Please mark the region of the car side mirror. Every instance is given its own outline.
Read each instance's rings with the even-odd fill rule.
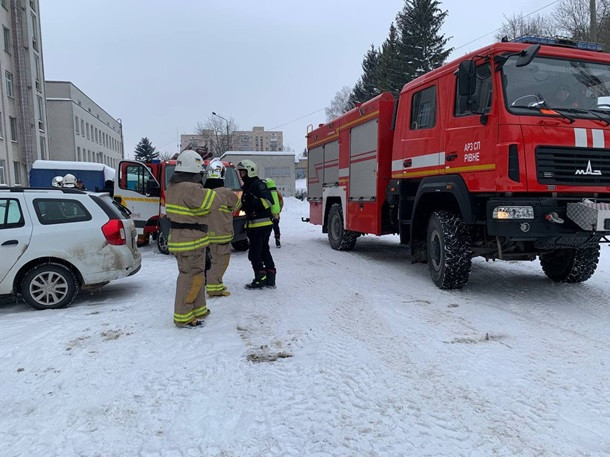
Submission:
[[[475,93],[476,87],[476,66],[474,60],[467,60],[460,63],[458,70],[458,91],[460,96],[470,97]]]
[[[160,191],[160,187],[158,183],[154,180],[149,180],[147,182],[145,191],[147,196],[154,197],[159,197],[161,192]]]

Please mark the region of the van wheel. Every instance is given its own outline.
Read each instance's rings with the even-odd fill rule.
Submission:
[[[329,243],[334,250],[349,251],[353,249],[360,234],[358,232],[350,231],[344,229],[343,220],[342,208],[340,204],[334,203],[330,209],[328,217],[328,235]]]
[[[56,309],[68,306],[75,298],[79,289],[79,284],[73,272],[63,265],[55,263],[46,263],[37,266],[30,270],[24,277],[21,283],[21,293],[27,304],[34,308],[39,310],[48,309]]]
[[[246,239],[238,241],[232,242],[232,246],[235,251],[240,252],[247,251],[249,248],[249,243],[247,239]]]
[[[598,264],[600,253],[600,245],[591,248],[569,249],[559,249],[546,253],[540,254],[540,263],[545,274],[552,280],[557,282],[574,283],[579,283],[588,280],[594,273]]]
[[[168,243],[165,237],[161,231],[159,231],[157,238],[157,244],[159,252],[166,255],[169,255],[169,252]]]
[[[471,269],[472,257],[468,230],[461,217],[449,211],[434,211],[429,220],[427,235],[427,258],[430,274],[434,283],[441,289],[461,289],[468,281]]]

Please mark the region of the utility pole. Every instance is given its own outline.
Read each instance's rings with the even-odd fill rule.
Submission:
[[[225,152],[229,150],[230,146],[229,131],[229,121],[225,118],[221,116],[214,112],[211,114],[225,121],[226,125],[226,147]]]
[[[590,30],[589,37],[590,35],[589,41],[597,41],[597,32],[596,9],[596,0],[590,0]]]

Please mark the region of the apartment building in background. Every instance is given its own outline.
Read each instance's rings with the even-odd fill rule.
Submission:
[[[121,120],[114,118],[92,100],[70,81],[45,81],[49,128],[49,157],[53,160],[95,162],[115,168],[123,157],[124,151],[124,146]]]
[[[180,137],[180,147],[182,151],[190,144],[200,147],[206,148],[212,152],[216,150],[215,145],[220,145],[223,151],[229,150],[236,151],[267,151],[271,152],[280,151],[284,151],[283,138],[283,131],[265,131],[264,127],[256,126],[250,131],[235,131],[229,135],[229,142],[226,134],[216,133],[211,130],[205,130],[199,134],[182,134]]]
[[[0,185],[27,185],[29,168],[36,159],[48,159],[48,130],[45,97],[43,58],[40,27],[39,0],[0,0],[0,21],[2,25],[2,50],[0,50],[0,72],[1,76],[0,93]]]
[[[260,178],[270,178],[275,181],[277,189],[285,196],[293,196],[295,193],[295,152],[274,151],[227,151],[221,157],[222,160],[232,162],[236,164],[245,159],[251,160],[257,164]]]

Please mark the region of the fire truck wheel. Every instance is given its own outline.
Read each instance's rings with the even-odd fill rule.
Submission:
[[[341,204],[335,203],[330,207],[328,218],[328,237],[330,246],[335,250],[348,251],[352,250],[356,243],[359,233],[357,232],[349,231],[344,229],[342,209]]]
[[[429,270],[434,283],[441,289],[460,289],[467,283],[470,275],[472,254],[470,250],[470,243],[468,230],[461,217],[449,211],[435,211],[430,216],[427,233],[427,257]]]
[[[169,251],[167,241],[165,237],[161,231],[158,232],[157,240],[157,244],[159,252],[166,255],[169,255]]]
[[[571,283],[579,283],[588,280],[594,273],[598,264],[600,253],[600,245],[591,248],[569,249],[559,249],[546,253],[540,254],[540,263],[545,274],[553,281]]]
[[[246,251],[249,249],[249,243],[247,239],[243,240],[241,240],[233,242],[232,241],[232,245],[233,249],[237,252],[241,252]]]

